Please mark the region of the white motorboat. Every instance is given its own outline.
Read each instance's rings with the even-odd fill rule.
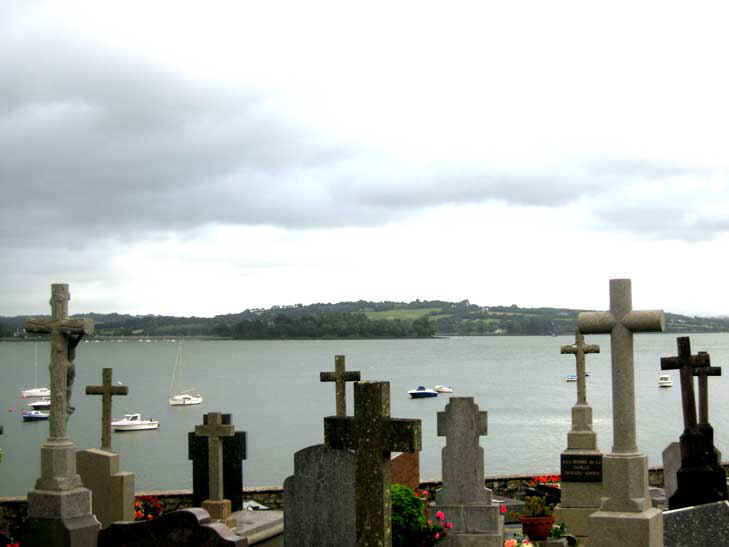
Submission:
[[[49,419],[50,413],[45,411],[37,410],[22,410],[21,414],[23,421],[36,421],[45,420]]]
[[[408,393],[412,398],[423,398],[436,397],[438,396],[438,392],[434,390],[425,388],[424,386],[418,386],[418,388],[413,390],[409,390]]]
[[[440,393],[453,393],[453,389],[451,386],[437,385],[434,388],[434,390]]]
[[[138,430],[159,429],[159,420],[154,420],[142,419],[140,413],[135,413],[133,414],[126,414],[122,419],[110,422],[115,432],[116,431],[133,431]]]
[[[661,387],[672,387],[673,383],[671,378],[669,375],[665,374],[661,374],[659,377],[658,382],[658,386]]]
[[[35,377],[34,388],[27,389],[25,390],[21,390],[21,398],[35,398],[50,397],[50,389],[45,387],[38,387],[38,353],[37,342],[34,345],[34,365]]]
[[[51,404],[50,398],[42,398],[28,403],[28,406],[35,410],[49,409]]]
[[[566,378],[566,381],[569,382],[576,382],[577,380],[577,375],[575,374],[568,374]]]
[[[189,389],[182,391],[176,391],[176,384],[181,375],[184,340],[184,337],[179,344],[171,381],[169,397],[168,401],[170,406],[183,406],[200,404],[203,400],[202,396],[193,389]]]

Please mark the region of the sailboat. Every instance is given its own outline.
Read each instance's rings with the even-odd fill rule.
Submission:
[[[34,388],[23,390],[21,390],[21,398],[35,398],[50,397],[50,389],[45,387],[38,387],[38,354],[37,341],[34,345],[34,359],[35,377]]]
[[[203,400],[202,396],[193,389],[188,389],[183,391],[175,392],[176,382],[181,375],[182,365],[184,339],[181,339],[179,344],[170,386],[169,405],[174,406],[180,406],[200,404]]]

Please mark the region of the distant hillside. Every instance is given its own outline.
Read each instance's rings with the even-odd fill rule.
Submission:
[[[359,300],[355,302],[284,306],[276,306],[266,309],[250,309],[236,314],[220,315],[212,318],[147,315],[139,316],[116,314],[88,314],[84,316],[95,320],[96,336],[202,336],[247,339],[313,338],[330,338],[425,337],[435,335],[542,335],[571,334],[575,330],[577,314],[582,310],[555,308],[521,308],[517,306],[479,306],[464,300],[457,302],[434,301],[394,302],[372,302]],[[667,332],[729,332],[729,317],[705,318],[666,313]],[[25,317],[0,317],[0,336],[5,337],[22,334],[22,325]]]

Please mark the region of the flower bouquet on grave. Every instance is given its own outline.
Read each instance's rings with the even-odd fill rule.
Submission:
[[[543,540],[550,536],[555,518],[552,514],[553,504],[549,503],[546,496],[541,497],[537,496],[525,496],[524,500],[524,504],[521,511],[518,515],[518,519],[522,524],[522,531],[524,535],[533,540]]]
[[[453,524],[446,521],[445,516],[441,511],[436,512],[436,522],[429,518],[427,503],[428,493],[425,489],[417,492],[403,485],[393,484],[390,487],[391,496],[392,524],[392,547],[429,547],[438,543],[445,539],[447,530],[452,528]]]
[[[162,514],[163,509],[161,504],[156,496],[146,496],[138,496],[135,502],[135,514],[134,512],[135,521],[140,521],[151,520],[158,517]]]

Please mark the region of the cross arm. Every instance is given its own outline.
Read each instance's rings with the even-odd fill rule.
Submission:
[[[721,367],[709,366],[704,367],[698,367],[694,368],[692,372],[693,376],[721,376]]]
[[[631,311],[624,316],[622,321],[625,326],[633,332],[663,332],[665,329],[665,319],[663,310],[652,310],[648,311]]]
[[[585,334],[603,334],[611,332],[616,323],[615,317],[609,312],[582,312],[578,314],[577,325],[580,331]]]
[[[94,331],[94,326],[92,321],[87,319],[67,319],[60,321],[56,321],[49,319],[26,319],[24,327],[27,332],[48,334],[56,330],[64,334],[71,335],[91,335]]]
[[[683,361],[680,357],[665,357],[661,358],[661,370],[674,370],[679,369],[687,364],[695,369],[701,369],[710,367],[710,358],[708,354],[701,351],[699,354],[690,356],[687,363]]]
[[[360,371],[348,371],[344,373],[343,378],[345,382],[360,381],[361,377]],[[320,372],[320,382],[333,382],[337,380],[337,376],[335,372]]]
[[[104,395],[108,390],[103,386],[85,386],[85,395]],[[128,386],[110,386],[108,392],[112,395],[128,395]]]
[[[417,452],[422,449],[421,442],[422,435],[421,428],[421,419],[390,419],[387,423],[387,433],[386,446],[390,451],[397,452]]]
[[[343,417],[331,416],[324,418],[324,442],[329,448],[342,449],[356,449],[356,439],[354,433],[354,417]]]

